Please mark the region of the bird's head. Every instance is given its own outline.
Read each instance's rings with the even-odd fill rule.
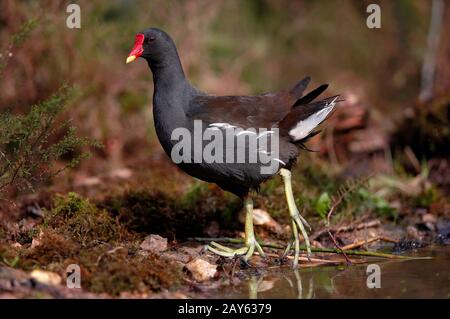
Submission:
[[[135,37],[135,41],[134,46],[132,50],[126,59],[126,63],[130,63],[134,61],[139,57],[145,58],[147,60],[151,62],[162,62],[166,55],[174,50],[175,46],[172,40],[168,34],[163,31],[156,28],[150,28],[138,33]]]

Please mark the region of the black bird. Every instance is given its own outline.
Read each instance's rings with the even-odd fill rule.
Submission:
[[[294,267],[298,264],[300,231],[304,239],[309,257],[311,252],[309,240],[305,227],[310,228],[296,206],[291,185],[291,169],[299,154],[300,149],[305,149],[304,143],[312,136],[319,133],[314,129],[329,116],[338,101],[338,96],[315,100],[328,86],[323,84],[304,96],[303,93],[310,81],[309,77],[304,78],[290,89],[253,96],[216,96],[205,93],[193,87],[186,78],[174,42],[166,32],[155,28],[149,28],[136,35],[134,47],[125,62],[129,63],[140,57],[146,60],[153,74],[154,85],[153,112],[156,131],[160,142],[165,151],[180,168],[190,175],[208,182],[215,183],[224,190],[233,193],[243,199],[246,212],[245,237],[245,246],[238,249],[232,249],[213,242],[207,248],[215,253],[227,257],[242,255],[246,261],[253,255],[255,249],[264,257],[263,251],[255,238],[253,228],[253,202],[250,195],[251,191],[256,190],[262,182],[277,174],[281,175],[285,186],[285,192],[292,223],[293,240],[288,245],[285,253],[289,253],[293,244],[295,252]]]

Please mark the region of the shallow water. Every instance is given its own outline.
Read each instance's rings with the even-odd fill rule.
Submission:
[[[231,286],[208,294],[208,298],[450,298],[450,246],[444,247],[440,246],[421,249],[414,252],[406,252],[410,256],[430,256],[434,259],[418,260],[377,260],[370,263],[380,265],[380,274],[379,278],[380,288],[367,288],[368,275],[366,271],[369,264],[362,264],[345,267],[319,267],[295,271],[290,269],[275,269],[262,276],[252,277],[242,284]]]

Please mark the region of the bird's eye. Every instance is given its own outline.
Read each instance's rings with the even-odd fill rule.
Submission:
[[[147,44],[154,41],[156,38],[154,36],[150,36],[150,37],[144,39],[144,44]]]

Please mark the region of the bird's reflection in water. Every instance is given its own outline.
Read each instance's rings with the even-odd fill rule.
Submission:
[[[303,286],[302,279],[298,269],[294,269],[293,272],[295,280],[294,284],[291,279],[285,275],[283,275],[283,278],[286,279],[289,284],[290,287],[296,291],[297,299],[312,299],[314,296],[314,280],[313,276],[310,276],[309,281],[308,289],[304,295],[303,290],[304,292]]]
[[[293,276],[290,276],[286,274],[282,274],[282,278],[287,281],[288,285],[292,289],[293,295],[297,296],[297,299],[310,299],[314,298],[314,276],[309,276],[307,291],[304,287],[302,280],[299,270],[295,269],[296,270],[292,270]],[[258,293],[270,290],[274,287],[275,281],[278,279],[268,280],[264,280],[266,276],[251,276],[248,281],[248,294],[249,299],[258,299]],[[283,287],[287,287],[284,284]]]
[[[255,276],[251,276],[248,282],[249,299],[258,299],[258,288],[260,284],[263,280],[263,276],[259,277]]]
[[[219,291],[221,295],[214,295],[219,298],[226,293],[226,297],[235,298],[299,298],[303,299],[312,298],[450,298],[450,279],[446,280],[449,275],[450,253],[450,247],[445,247],[432,247],[410,254],[417,257],[434,257],[430,259],[418,259],[398,261],[392,260],[378,261],[382,271],[382,285],[380,289],[371,289],[367,287],[367,264],[355,264],[349,267],[345,265],[301,268],[297,271],[287,268],[274,267],[267,269],[263,269],[253,277],[249,277],[244,281],[232,287],[231,291]]]

